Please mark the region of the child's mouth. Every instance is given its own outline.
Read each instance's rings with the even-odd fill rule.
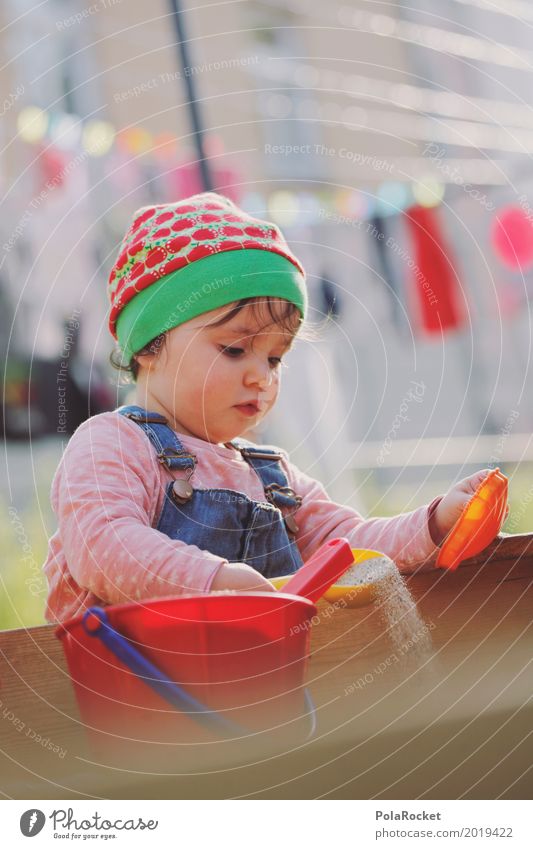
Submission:
[[[252,403],[248,403],[250,404],[245,404],[235,405],[235,407],[239,412],[248,417],[256,416],[259,412],[259,409],[257,405]]]

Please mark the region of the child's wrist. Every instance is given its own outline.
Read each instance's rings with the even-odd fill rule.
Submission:
[[[204,587],[204,592],[211,592],[213,588],[213,584],[217,578],[223,573],[224,567],[228,565],[228,560],[221,560],[216,569],[212,573],[209,579],[205,588]]]
[[[432,501],[428,508],[428,528],[431,539],[435,546],[440,546],[446,537],[447,531],[443,531],[439,524],[437,510],[442,500],[443,496],[439,496]]]

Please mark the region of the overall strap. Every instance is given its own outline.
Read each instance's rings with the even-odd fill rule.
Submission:
[[[273,448],[264,446],[259,446],[240,438],[231,440],[230,444],[238,450],[246,461],[251,465],[261,479],[267,500],[279,508],[286,507],[299,508],[303,499],[289,487],[287,477],[281,463],[282,455]]]
[[[186,450],[174,431],[170,427],[166,418],[159,413],[147,411],[138,405],[127,405],[117,409],[118,413],[130,419],[140,426],[150,440],[156,450],[158,461],[171,470],[188,470],[193,471],[197,462],[196,456]]]

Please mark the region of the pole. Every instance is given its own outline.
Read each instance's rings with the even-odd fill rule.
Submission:
[[[211,171],[204,149],[204,133],[192,76],[185,73],[185,69],[191,67],[188,50],[188,44],[185,32],[184,13],[179,7],[179,0],[170,0],[172,15],[176,32],[181,64],[186,87],[190,115],[193,131],[194,142],[200,169],[201,180],[204,191],[213,191],[214,187]]]

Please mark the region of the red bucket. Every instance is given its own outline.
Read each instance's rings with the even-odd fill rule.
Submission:
[[[304,685],[310,638],[310,620],[316,612],[316,606],[306,598],[279,593],[211,594],[158,599],[91,610],[62,624],[55,633],[61,638],[83,721],[99,754],[107,753],[114,744],[130,750],[133,740],[153,744],[204,742],[225,738],[234,739],[267,730],[272,731],[305,717],[308,732],[313,726],[312,709]]]

